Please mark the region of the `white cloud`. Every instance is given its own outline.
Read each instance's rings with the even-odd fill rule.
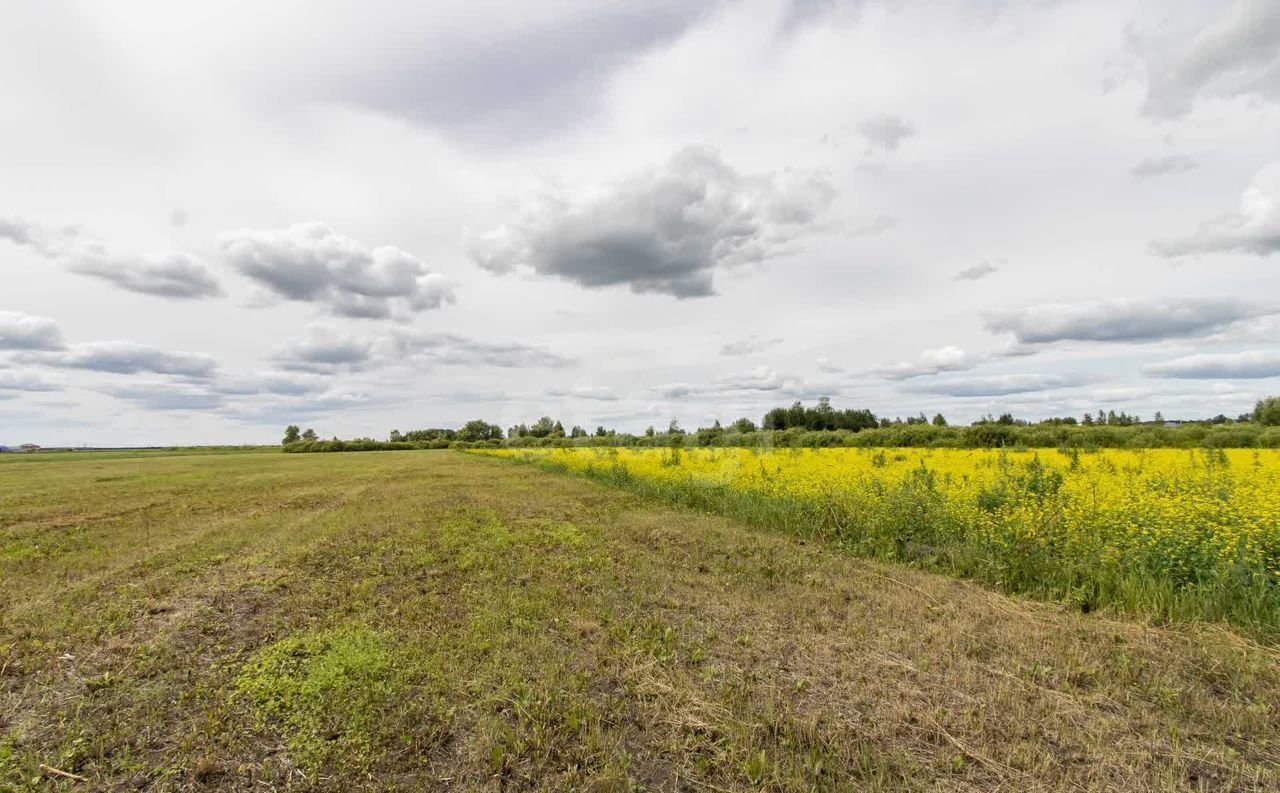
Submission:
[[[62,352],[48,354],[42,359],[53,366],[119,374],[151,373],[199,378],[211,377],[217,367],[217,362],[212,356],[202,353],[173,351],[129,341],[102,341],[74,345]]]
[[[719,353],[724,356],[743,356],[758,353],[782,343],[781,338],[764,339],[753,335],[749,337],[722,345]]]
[[[958,347],[951,344],[943,347],[925,350],[916,361],[904,361],[879,368],[876,373],[889,380],[901,380],[972,368],[980,360]]]
[[[1193,159],[1184,155],[1170,154],[1164,156],[1145,158],[1136,164],[1131,170],[1131,174],[1138,179],[1145,179],[1161,175],[1190,171],[1198,165]]]
[[[608,402],[617,401],[621,398],[612,388],[605,386],[580,386],[569,389],[554,388],[547,391],[547,396],[565,399],[579,399]]]
[[[397,357],[419,357],[445,364],[469,366],[487,366],[505,368],[563,368],[577,363],[574,359],[555,353],[545,347],[511,342],[487,342],[443,332],[431,332],[405,328],[393,329],[390,341]]]
[[[0,221],[0,307],[55,324],[0,318],[0,367],[14,383],[47,381],[85,398],[76,410],[45,408],[54,393],[6,389],[4,425],[33,442],[172,443],[278,441],[280,427],[312,415],[326,436],[384,435],[392,426],[453,425],[482,415],[505,426],[551,412],[568,424],[636,429],[677,416],[689,428],[828,393],[838,405],[963,421],[1002,407],[1028,418],[1113,398],[1130,412],[1241,413],[1275,380],[1169,378],[1143,372],[1172,358],[1272,348],[1280,316],[1250,317],[1280,294],[1280,269],[1273,266],[1276,136],[1274,3],[930,3],[646,0],[603,10],[575,1],[438,3],[407,16],[403,0],[326,4],[303,15],[271,3],[245,7],[193,0],[180,4],[0,3],[0,84],[23,123],[0,125],[0,208],[32,218]],[[109,338],[208,354],[218,365],[207,375],[99,371],[54,365],[77,343]],[[1028,381],[973,382],[1023,367],[1045,376],[1095,373],[1107,386],[969,397],[908,390],[958,378],[966,393],[1028,387]],[[207,281],[156,259],[168,250],[202,261],[230,299],[142,298],[128,291],[212,293]],[[231,266],[219,233],[249,230],[253,279]],[[476,267],[470,243],[505,225],[490,265],[510,278]],[[103,241],[90,277],[70,272],[73,251]],[[323,244],[293,239],[290,223],[323,219]],[[1152,240],[1168,239],[1164,253],[1206,253],[1198,263],[1142,255]],[[141,370],[142,366],[77,351],[79,364]],[[959,348],[981,369],[948,369],[966,364],[919,350]],[[897,363],[913,379],[885,380],[874,367]],[[739,357],[752,338],[786,344]],[[307,322],[326,321],[331,337],[307,339]],[[425,335],[400,350],[397,328]],[[135,388],[118,399],[99,393],[104,385]],[[207,410],[160,410],[165,405],[219,405]]]
[[[1200,335],[1220,330],[1242,320],[1274,313],[1278,310],[1260,306],[1238,298],[1123,299],[1117,298],[1072,304],[1048,304],[992,314],[986,319],[986,328],[994,333],[1011,333],[1020,344],[1049,344],[1060,341],[1141,342]]]
[[[815,363],[818,370],[823,373],[830,374],[842,373],[844,369],[829,358],[824,356],[821,356],[816,359]]]
[[[913,125],[898,116],[886,114],[866,119],[858,127],[859,134],[866,140],[868,151],[879,149],[890,152],[897,150],[904,141],[916,134],[916,130]]]
[[[742,264],[757,264],[784,252],[786,244],[812,227],[834,198],[834,189],[820,178],[785,175],[744,175],[728,165],[714,148],[690,145],[675,154],[662,167],[635,174],[582,198],[559,193],[527,208],[523,217],[480,236],[473,244],[472,255],[479,267],[503,275],[525,266],[540,275],[559,277],[589,288],[625,285],[635,292],[655,292],[686,298],[714,295],[714,275]]]
[[[938,381],[912,386],[913,391],[961,398],[994,397],[1075,387],[1087,381],[1077,376],[1048,373],[1021,373],[967,378]]]
[[[1280,6],[1271,0],[1236,0],[1228,7],[1226,3],[1211,3],[1206,6],[1213,10],[1227,9],[1222,16],[1205,24],[1194,33],[1162,37],[1134,35],[1134,43],[1144,60],[1147,76],[1147,97],[1142,109],[1149,115],[1166,118],[1178,117],[1189,113],[1200,99],[1216,97],[1257,96],[1273,99],[1280,95]]]
[[[727,375],[705,383],[676,382],[657,386],[654,390],[665,399],[678,400],[692,396],[708,398],[727,398],[748,394],[777,394],[787,398],[807,398],[828,395],[832,392],[831,384],[810,382],[799,376],[781,374],[770,366],[760,366],[752,369]]]
[[[865,222],[852,226],[847,233],[849,237],[864,237],[875,236],[886,232],[896,227],[900,222],[898,218],[884,215],[878,215]]]
[[[1232,353],[1211,353],[1195,354],[1171,360],[1151,364],[1144,367],[1143,372],[1153,377],[1192,379],[1250,379],[1280,377],[1280,350],[1256,350]]]
[[[68,269],[73,272],[98,278],[130,291],[170,298],[201,298],[221,296],[223,291],[206,264],[194,255],[180,251],[157,252],[135,257],[123,257],[113,254],[99,242],[87,242],[74,245],[62,257]]]
[[[13,311],[0,311],[0,350],[57,350],[63,347],[61,330],[54,320]]]
[[[954,280],[963,281],[975,281],[980,280],[999,271],[1000,268],[986,261],[984,261],[963,269],[955,273]]]
[[[226,260],[243,274],[274,294],[285,299],[321,304],[337,315],[358,318],[388,318],[394,308],[404,308],[414,312],[439,308],[456,300],[451,282],[442,275],[429,271],[423,263],[410,254],[393,246],[370,247],[334,231],[322,223],[308,221],[277,230],[240,230],[222,235],[219,242]]]
[[[0,240],[6,240],[16,245],[29,248],[43,255],[52,255],[66,235],[66,232],[51,232],[39,225],[17,217],[0,217]]]
[[[223,292],[208,266],[196,256],[182,251],[163,251],[134,256],[124,256],[111,252],[103,242],[86,238],[77,228],[52,229],[21,220],[0,218],[0,238],[31,249],[43,257],[61,263],[71,272],[98,278],[130,291],[164,297],[189,299],[221,296]]]
[[[1195,254],[1236,251],[1262,256],[1280,252],[1280,161],[1269,163],[1259,171],[1241,198],[1238,211],[1226,214],[1202,224],[1194,234],[1184,237],[1159,240],[1151,244],[1152,251],[1160,256],[1173,257]]]

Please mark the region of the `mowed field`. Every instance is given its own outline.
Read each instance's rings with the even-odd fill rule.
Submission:
[[[1160,621],[1228,622],[1267,643],[1280,645],[1280,451],[1272,449],[1127,449],[1123,450],[835,448],[599,448],[485,449],[486,453],[582,475],[670,502],[695,506],[758,526],[831,542],[858,555],[909,563],[926,569],[984,581],[1000,589],[1072,604],[1084,611],[1106,609]]]
[[[299,455],[267,453],[93,458],[72,455],[0,461],[0,790],[94,790],[1273,790],[1280,789],[1280,653],[1231,628],[1193,621],[1155,628],[1138,620],[1011,597],[979,584],[855,558],[826,541],[764,530],[510,461],[451,451]]]

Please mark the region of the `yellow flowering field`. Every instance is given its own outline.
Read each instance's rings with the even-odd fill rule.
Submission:
[[[556,448],[487,450],[480,452],[610,481],[643,492],[803,535],[821,536],[861,554],[902,560],[982,580],[1004,588],[1064,600],[1087,610],[1102,606],[1146,613],[1161,618],[1224,619],[1274,635],[1280,626],[1280,450],[1105,450],[1096,452],[929,449]]]

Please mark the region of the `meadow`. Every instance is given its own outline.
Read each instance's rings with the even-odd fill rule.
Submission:
[[[1280,655],[1242,630],[1195,620],[1162,625],[1007,595],[984,584],[856,556],[822,531],[780,530],[509,461],[447,450],[302,455],[273,453],[14,457],[0,465],[0,790],[270,790],[1057,791],[1274,790],[1280,788]],[[1253,458],[1232,456],[1211,478],[1264,492],[1267,481],[1246,478]],[[633,478],[725,464],[720,452],[633,471]],[[919,461],[872,454],[865,465],[910,479]],[[756,465],[762,488],[798,482]],[[1003,477],[997,457],[982,482]],[[1060,489],[1077,492],[1069,474]]]
[[[648,494],[805,537],[819,537],[859,554],[905,562],[990,583],[1002,589],[1067,602],[1087,612],[1101,607],[1161,619],[1228,621],[1265,640],[1280,639],[1280,450],[1125,450],[775,449],[564,449],[498,450],[484,452],[609,481]]]

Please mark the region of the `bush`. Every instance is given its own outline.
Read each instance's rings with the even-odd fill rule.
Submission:
[[[298,441],[284,445],[284,451],[292,453],[434,449],[506,448],[669,447],[676,441],[688,446],[756,448],[1042,448],[1075,449],[1129,448],[1280,448],[1280,427],[1245,421],[1220,424],[1194,423],[1171,428],[1146,423],[1123,426],[1052,424],[1025,425],[985,422],[966,427],[940,426],[927,423],[898,423],[860,430],[808,430],[797,427],[780,430],[720,430],[681,435],[657,432],[653,436],[624,434],[572,437],[550,436],[543,437],[523,436],[469,440],[448,436],[441,431],[419,440],[378,441],[371,439]]]

